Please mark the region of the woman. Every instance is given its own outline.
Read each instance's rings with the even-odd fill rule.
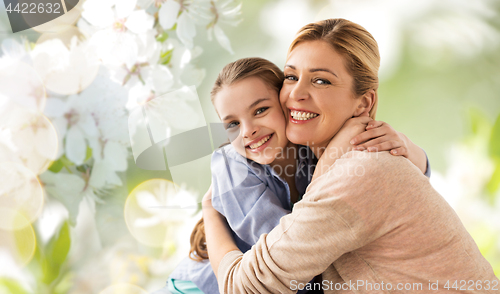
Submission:
[[[498,293],[499,285],[490,265],[484,258],[452,209],[432,187],[426,177],[405,158],[390,156],[387,152],[375,153],[353,151],[343,155],[327,148],[331,140],[349,118],[358,116],[375,115],[377,99],[379,56],[376,42],[366,30],[357,24],[341,19],[331,19],[308,25],[301,29],[290,47],[285,70],[285,82],[280,94],[282,106],[287,116],[287,137],[295,144],[309,145],[319,160],[313,179],[302,200],[295,205],[292,213],[281,218],[280,224],[268,234],[264,234],[249,252],[242,254],[235,245],[222,218],[211,206],[209,192],[204,199],[204,214],[207,245],[211,263],[219,282],[219,290],[224,293],[295,293],[315,276],[322,273],[323,282],[316,285],[327,293],[338,291],[364,293],[397,291],[402,292],[429,292],[459,289],[463,280],[467,291],[481,293]],[[296,120],[297,111],[308,113],[309,120]],[[346,140],[345,147],[351,146]]]

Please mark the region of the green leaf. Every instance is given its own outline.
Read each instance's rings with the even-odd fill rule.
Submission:
[[[69,166],[73,166],[74,164],[73,162],[68,159],[65,155],[62,155],[60,159],[62,161],[63,165],[69,167]]]
[[[69,251],[71,242],[69,228],[69,224],[66,220],[61,227],[57,235],[52,238],[49,242],[46,249],[47,256],[51,261],[59,266],[63,264],[66,259],[67,255]]]
[[[67,221],[65,221],[59,230],[57,234],[52,237],[48,243],[45,249],[45,255],[42,257],[41,264],[43,275],[43,280],[42,280],[45,284],[49,284],[53,282],[59,275],[61,266],[66,259],[70,246],[71,242],[69,232],[69,225]]]
[[[93,153],[91,148],[88,145],[87,147],[85,159],[84,161],[86,161],[91,158]]]
[[[53,292],[55,293],[53,294],[64,294],[69,293],[69,291],[73,285],[74,284],[73,280],[74,276],[74,274],[70,272],[69,272],[65,274],[60,281],[55,287]]]
[[[162,43],[167,40],[169,36],[168,33],[164,32],[163,32],[157,36],[156,39],[158,42]]]
[[[492,128],[491,133],[489,144],[489,153],[491,157],[500,159],[500,114],[497,118],[495,123]]]
[[[53,161],[51,165],[48,169],[53,172],[56,173],[58,173],[64,166],[64,165],[61,159],[60,159],[56,161]]]
[[[171,60],[173,53],[173,49],[171,49],[167,51],[161,53],[160,58],[159,64],[167,65]]]
[[[20,283],[13,279],[7,278],[3,277],[5,278],[0,278],[0,293],[24,294],[25,294],[29,293],[20,285]]]

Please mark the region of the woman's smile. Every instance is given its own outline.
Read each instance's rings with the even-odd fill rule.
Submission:
[[[319,115],[320,114],[309,111],[300,109],[290,108],[289,109],[289,121],[292,123],[299,124],[303,124],[308,122],[318,117]]]

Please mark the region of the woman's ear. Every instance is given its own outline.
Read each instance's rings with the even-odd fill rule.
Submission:
[[[375,92],[372,88],[360,97],[355,111],[353,116],[369,116],[369,113],[373,106],[375,102],[376,97]]]

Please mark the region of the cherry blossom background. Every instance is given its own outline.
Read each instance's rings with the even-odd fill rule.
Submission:
[[[139,108],[158,113],[166,136],[219,120],[210,103],[209,92],[216,75],[224,65],[241,57],[257,56],[268,58],[283,68],[287,48],[297,30],[305,24],[324,18],[342,17],[361,24],[374,35],[379,43],[382,59],[378,117],[405,134],[428,153],[432,169],[431,182],[456,211],[499,277],[500,273],[500,24],[500,2],[495,0],[455,0],[433,1],[386,0],[366,1],[319,0],[311,1],[287,0],[261,1],[191,0],[86,0],[60,18],[30,30],[12,34],[4,11],[0,15],[0,293],[149,293],[162,287],[173,268],[187,254],[191,229],[199,217],[198,201],[210,184],[209,156],[174,170],[146,170],[138,167],[131,143],[130,115]],[[169,93],[194,87],[199,99],[182,96],[168,100]],[[187,181],[172,183],[179,169]],[[169,102],[161,107],[151,107],[158,97]]]

